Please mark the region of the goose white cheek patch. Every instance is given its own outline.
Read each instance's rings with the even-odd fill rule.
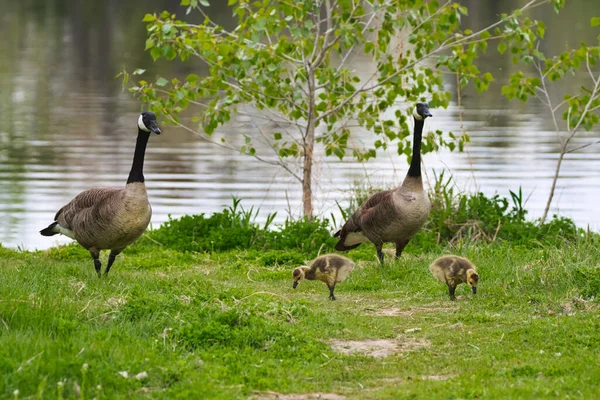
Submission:
[[[146,132],[150,132],[150,131],[145,125],[143,121],[143,117],[141,114],[138,119],[138,127],[142,130]]]
[[[424,118],[420,115],[419,114],[416,107],[415,107],[413,111],[413,115],[415,119],[419,120],[419,121],[423,119]]]

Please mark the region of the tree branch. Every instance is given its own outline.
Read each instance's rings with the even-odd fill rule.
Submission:
[[[431,56],[458,44],[470,43],[469,40],[478,36],[484,32],[488,31],[505,22],[504,19],[488,26],[476,32],[466,36],[454,42],[443,44],[425,55],[409,63],[384,79],[371,86],[367,87],[367,85],[376,74],[375,72],[369,79],[367,79],[364,83],[361,88],[351,93],[348,97],[335,107],[322,114],[317,117],[317,122],[337,112],[351,102],[358,94],[371,91],[385,84],[391,80],[394,79],[406,70],[413,67],[417,64],[431,57]],[[546,2],[543,0],[532,0],[521,8],[519,10],[520,12],[536,7]],[[511,15],[515,14],[514,10]]]
[[[285,163],[279,154],[276,148],[270,144],[270,140],[260,126],[256,125],[255,125],[269,146],[273,151],[278,159],[279,160],[277,164],[284,169],[295,178],[298,182],[302,183],[302,178],[289,168],[287,163]]]
[[[588,143],[571,149],[565,151],[566,154],[572,153],[580,150],[587,147],[591,146],[595,144],[599,144],[600,142],[600,140],[597,141]]]

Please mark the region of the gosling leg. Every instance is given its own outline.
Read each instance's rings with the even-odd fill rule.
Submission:
[[[120,252],[114,251],[111,250],[111,252],[109,256],[107,265],[105,270],[104,275],[107,276],[109,271],[113,264],[115,260],[117,255],[121,253]]]
[[[95,269],[98,276],[99,277],[101,277],[101,263],[99,259],[99,251],[95,251],[91,250],[89,252],[93,259]]]
[[[328,285],[330,292],[329,299],[332,300],[336,300],[336,299],[334,295],[335,284],[333,285]]]
[[[456,287],[449,284],[448,285],[450,298],[452,301],[456,300],[455,291]]]

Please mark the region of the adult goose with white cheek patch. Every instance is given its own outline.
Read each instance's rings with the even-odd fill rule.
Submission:
[[[142,112],[138,119],[138,132],[132,167],[125,187],[115,187],[93,188],[82,192],[57,212],[54,218],[54,222],[39,232],[44,236],[52,236],[58,234],[62,234],[75,240],[90,252],[97,274],[101,277],[101,264],[99,256],[101,250],[109,249],[110,253],[104,274],[107,275],[117,256],[130,244],[140,237],[146,229],[151,219],[152,211],[148,198],[144,181],[143,168],[146,146],[151,133],[160,134],[155,114],[151,112]]]
[[[424,191],[421,174],[421,159],[420,154],[422,135],[425,119],[432,116],[426,103],[417,103],[413,112],[414,123],[412,157],[409,170],[402,184],[397,188],[376,193],[366,200],[334,236],[340,238],[335,248],[339,251],[345,251],[355,248],[365,242],[371,242],[375,245],[379,261],[383,265],[384,259],[382,248],[383,244],[387,242],[396,243],[396,257],[398,258],[407,244],[425,223],[430,213],[431,207],[427,193]]]

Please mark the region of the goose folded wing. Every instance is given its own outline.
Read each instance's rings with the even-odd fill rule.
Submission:
[[[123,189],[116,187],[114,188],[93,188],[85,191],[76,196],[73,200],[61,208],[56,214],[54,220],[59,222],[60,225],[69,228],[74,218],[83,211],[91,208],[95,206],[100,209],[102,205],[109,201]]]
[[[368,198],[346,222],[337,236],[344,237],[349,233],[359,232],[362,231],[362,222],[366,219],[370,218],[371,214],[382,204],[386,202],[384,201],[391,196],[392,190],[387,190],[385,191],[377,192]]]

